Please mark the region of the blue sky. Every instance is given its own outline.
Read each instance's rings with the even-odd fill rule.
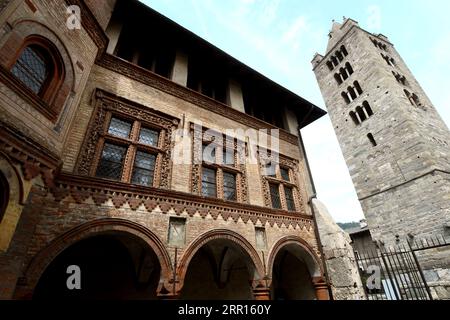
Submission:
[[[449,0],[419,0],[373,1],[361,0],[355,1],[343,0],[337,1],[321,0],[142,0],[149,6],[205,39],[251,67],[324,109],[326,109],[310,63],[315,52],[324,53],[332,20],[341,22],[344,15],[358,21],[360,26],[371,32],[384,34],[391,40],[429,96],[446,123],[450,125],[450,92],[446,75],[450,75],[450,24],[449,20],[450,4]],[[345,222],[360,220],[363,215],[328,115],[302,131],[305,143],[319,197],[327,206],[336,221]]]

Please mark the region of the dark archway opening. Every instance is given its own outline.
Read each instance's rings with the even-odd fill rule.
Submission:
[[[185,277],[183,289],[180,298],[183,300],[249,300],[253,299],[253,293],[251,283],[255,270],[253,262],[248,254],[239,246],[231,241],[219,239],[211,241],[198,250],[190,263]]]
[[[5,176],[0,171],[0,224],[2,221],[5,213],[9,202],[9,184]]]
[[[282,249],[277,255],[275,261],[274,261],[272,281],[272,296],[273,300],[316,300],[316,295],[311,276],[308,270],[307,264],[300,258],[297,255],[286,249]]]
[[[54,259],[42,276],[34,292],[33,299],[66,299],[89,300],[103,300],[107,299],[122,300],[136,299],[141,300],[150,300],[157,299],[156,293],[160,276],[160,266],[156,255],[143,241],[132,236],[121,234],[105,234],[83,240],[71,246]],[[67,272],[67,268],[73,265],[79,266],[81,271],[81,290],[69,290],[67,286],[67,280],[70,276]]]

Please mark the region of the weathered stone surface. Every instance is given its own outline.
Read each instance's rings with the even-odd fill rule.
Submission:
[[[351,241],[349,237],[333,220],[325,206],[318,199],[313,199],[313,204],[319,229],[319,232],[329,276],[334,299],[339,300],[358,300],[365,299],[365,295],[363,285],[361,281],[352,247],[350,244]]]
[[[426,236],[448,235],[447,225],[450,218],[450,132],[424,91],[398,52],[385,36],[371,34],[360,28],[354,20],[346,19],[343,24],[334,23],[325,57],[317,54],[312,61],[317,79],[357,193],[367,219],[374,240],[392,244],[397,238],[403,241],[410,238],[420,239]],[[450,268],[450,254],[428,249],[421,255],[420,262],[424,269]],[[349,63],[353,71],[347,78],[339,78]],[[361,90],[349,96],[348,94],[357,88],[357,81]]]

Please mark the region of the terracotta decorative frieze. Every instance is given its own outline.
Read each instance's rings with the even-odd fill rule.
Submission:
[[[58,171],[61,166],[61,162],[58,156],[53,154],[51,151],[38,144],[15,129],[0,121],[0,152],[21,166],[23,175],[26,180],[31,180],[41,175],[47,186],[52,187],[55,173]]]
[[[178,215],[186,213],[191,217],[197,214],[204,218],[210,216],[215,220],[221,217],[225,220],[232,219],[236,224],[240,219],[245,223],[251,222],[256,225],[259,221],[264,225],[268,222],[272,227],[273,225],[305,229],[313,233],[313,218],[309,216],[245,204],[224,201],[219,199],[211,199],[189,194],[167,190],[131,185],[125,183],[109,181],[90,177],[85,177],[65,174],[61,174],[58,178],[55,187],[49,190],[57,202],[63,201],[70,196],[76,203],[82,204],[90,197],[97,206],[103,205],[110,199],[115,208],[119,209],[128,204],[133,211],[143,207],[150,213],[158,206],[165,215],[172,210]]]

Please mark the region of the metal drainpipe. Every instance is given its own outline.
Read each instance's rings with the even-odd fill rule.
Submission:
[[[303,141],[301,133],[301,129],[299,125],[298,129],[299,145],[304,156],[305,161],[308,172],[313,194],[309,200],[308,203],[311,209],[313,217],[315,234],[318,244],[320,253],[322,257],[322,263],[325,275],[326,280],[329,285],[328,288],[330,299],[333,300],[333,294],[331,288],[331,284],[326,263],[326,258],[324,254],[319,231],[316,218],[316,213],[313,206],[312,201],[313,199],[317,199],[317,194],[309,163]]]

